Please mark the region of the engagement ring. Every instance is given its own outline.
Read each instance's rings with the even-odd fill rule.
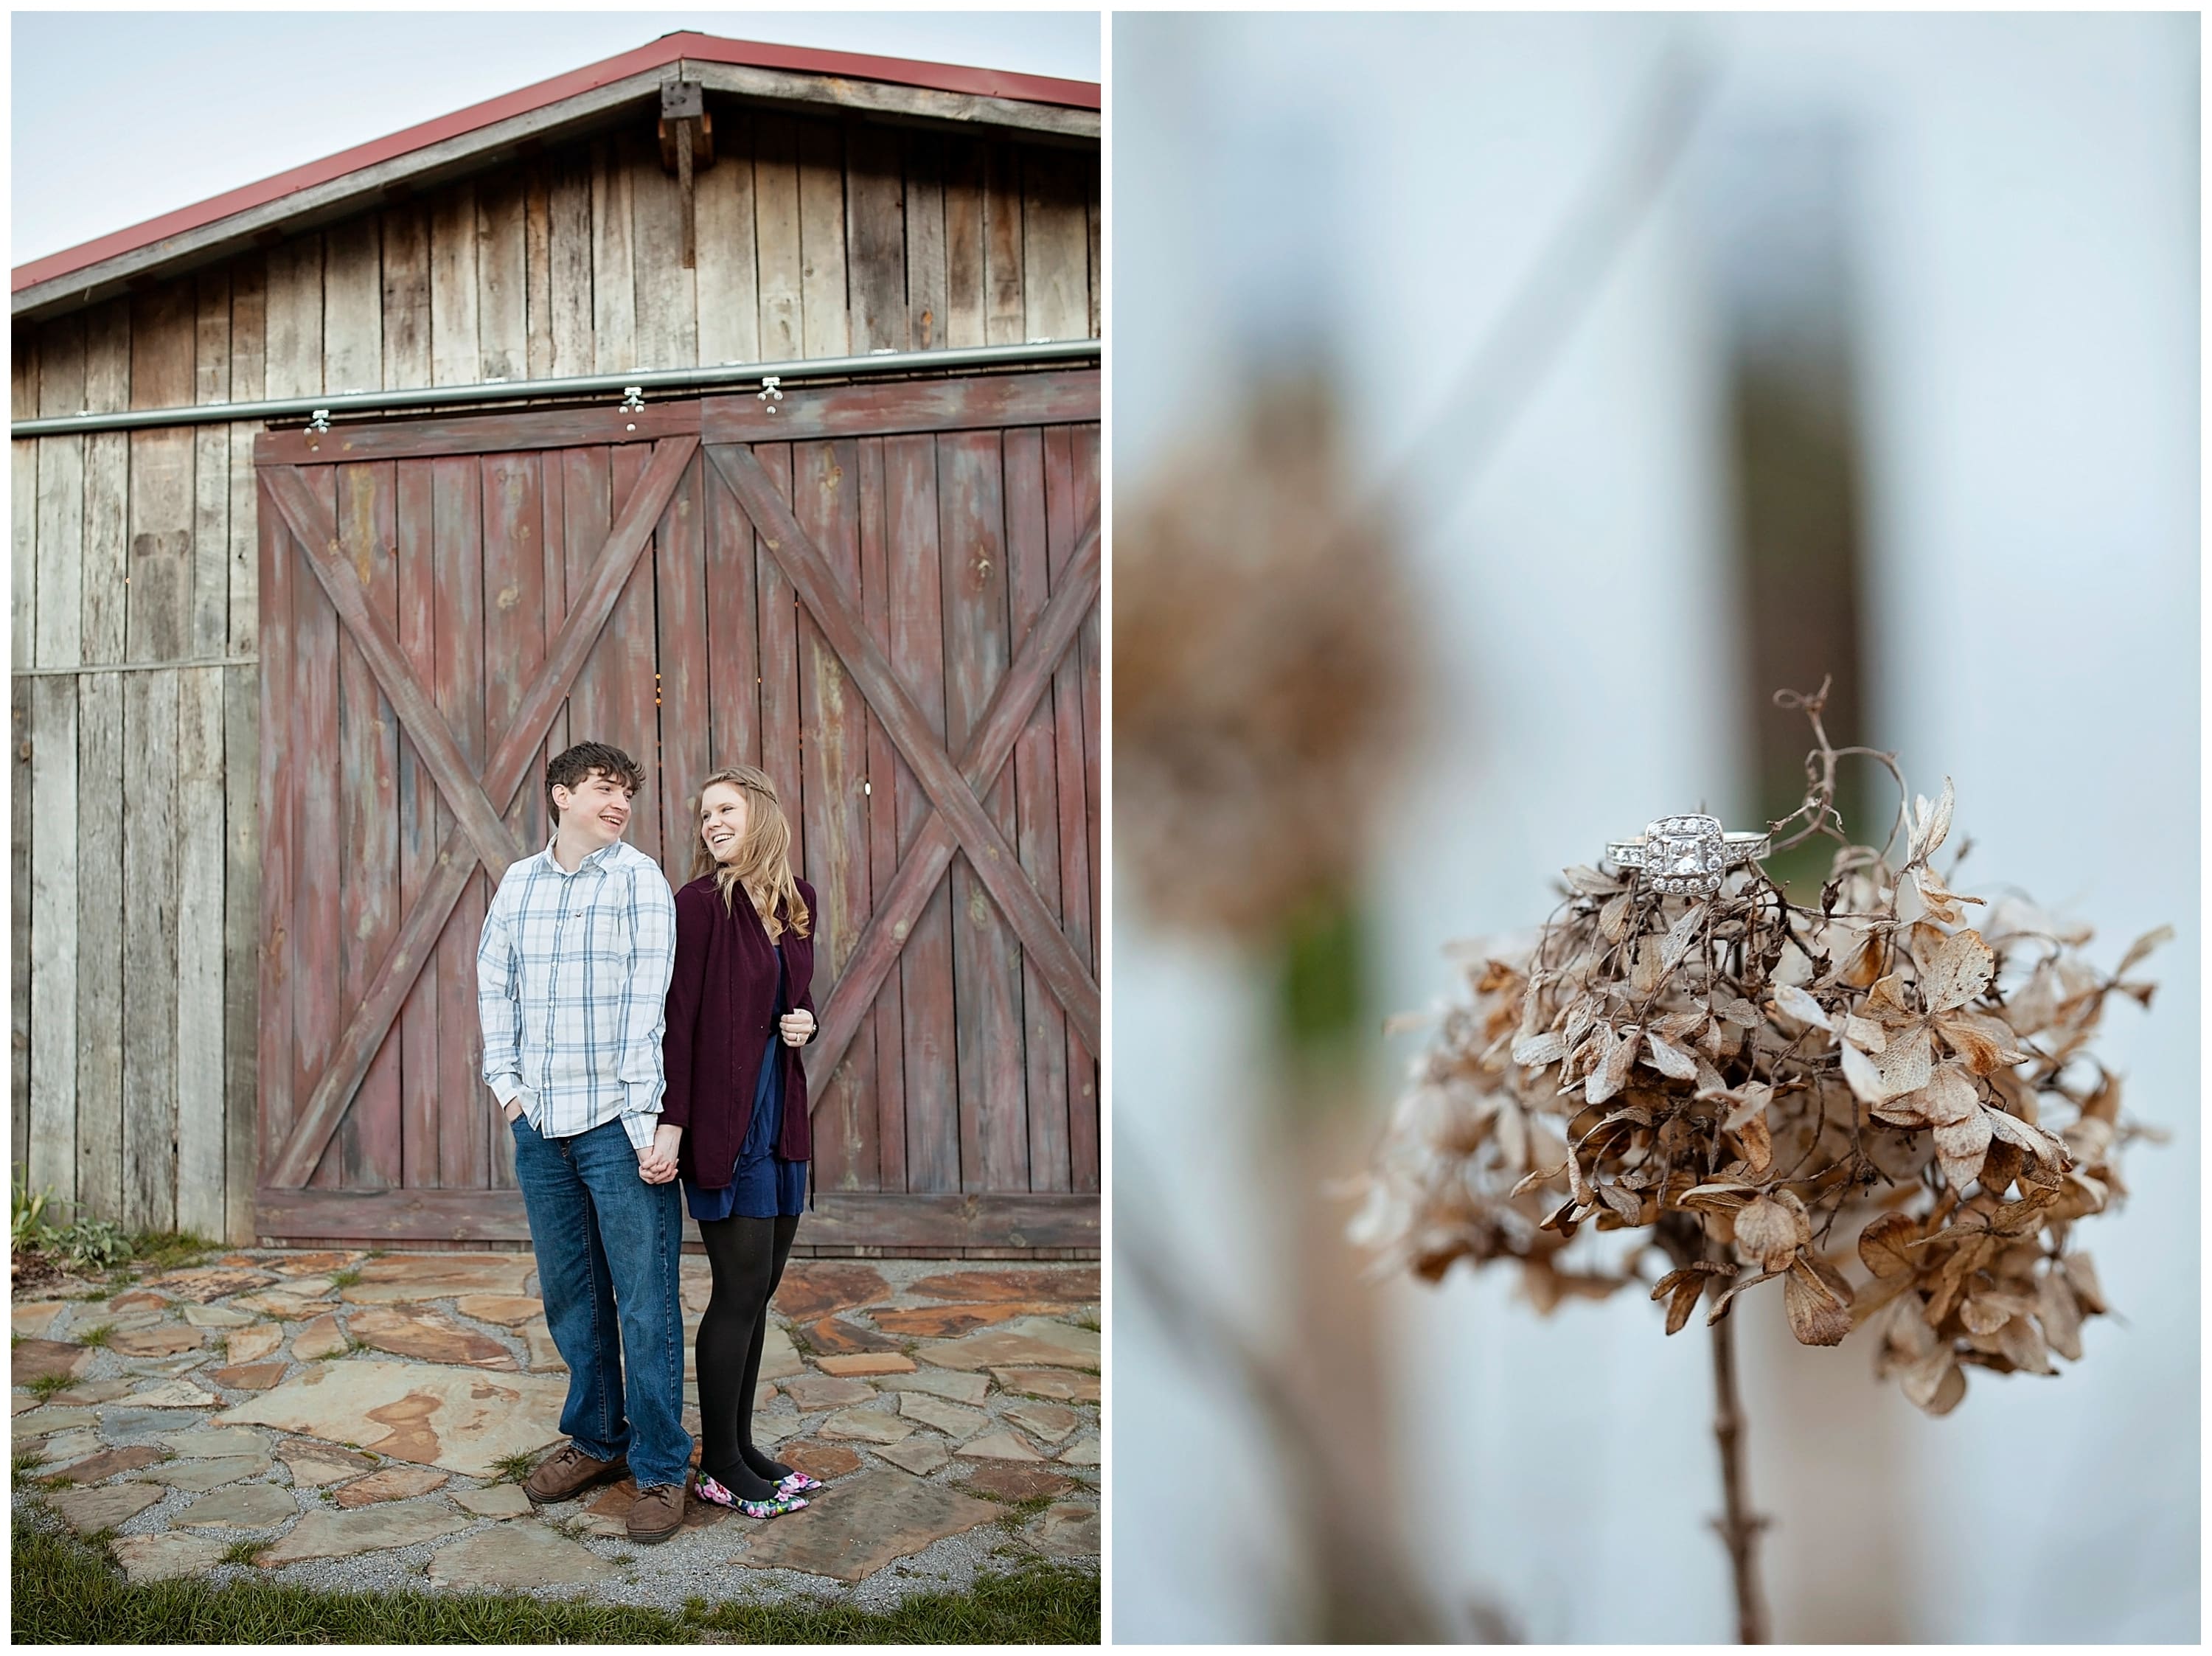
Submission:
[[[1724,832],[1719,819],[1704,814],[1663,818],[1650,823],[1644,834],[1633,840],[1609,842],[1606,856],[1619,869],[1642,869],[1644,880],[1660,892],[1709,895],[1718,892],[1726,869],[1759,860],[1771,853],[1771,837],[1767,833]]]

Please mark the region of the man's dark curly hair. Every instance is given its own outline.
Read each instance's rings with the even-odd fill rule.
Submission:
[[[544,782],[550,821],[557,828],[562,814],[552,796],[556,786],[573,791],[596,772],[627,786],[634,795],[643,788],[645,779],[641,767],[623,749],[605,743],[585,743],[571,746],[551,760],[545,767]]]

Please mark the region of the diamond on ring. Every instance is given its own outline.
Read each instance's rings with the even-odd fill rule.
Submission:
[[[1765,833],[1727,833],[1718,818],[1702,813],[1656,819],[1638,839],[1609,843],[1607,856],[1618,868],[1641,870],[1644,882],[1660,892],[1671,895],[1711,895],[1717,893],[1729,868],[1756,861],[1771,853],[1771,837]]]

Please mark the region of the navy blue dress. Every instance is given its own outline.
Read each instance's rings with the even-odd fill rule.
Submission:
[[[774,1154],[782,1121],[784,1049],[779,1022],[787,1010],[787,978],[778,943],[779,977],[775,1010],[776,1030],[763,1059],[747,1135],[738,1151],[731,1181],[721,1189],[706,1190],[687,1175],[684,1182],[689,1211],[696,1222],[714,1222],[737,1216],[757,1218],[799,1216],[805,1210],[808,1163],[787,1161]]]

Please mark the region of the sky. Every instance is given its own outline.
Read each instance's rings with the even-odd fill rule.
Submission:
[[[524,12],[16,12],[12,15],[11,264],[21,264],[284,170],[684,30],[754,40],[952,63],[1086,81],[1101,78],[1101,35],[1096,10],[1039,12],[534,11]],[[86,69],[100,66],[96,100]]]

